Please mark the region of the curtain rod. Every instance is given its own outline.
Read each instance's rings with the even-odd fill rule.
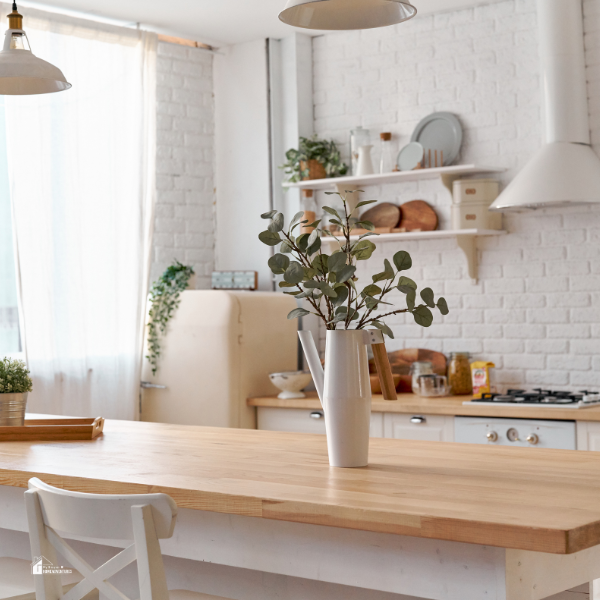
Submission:
[[[177,37],[160,34],[158,36],[158,40],[163,42],[181,45],[183,46],[196,48],[214,53],[218,53],[217,48],[207,44],[195,41]]]

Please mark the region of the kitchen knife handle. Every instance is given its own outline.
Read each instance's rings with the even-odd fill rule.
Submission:
[[[388,355],[386,350],[385,343],[378,344],[373,344],[372,349],[382,391],[384,400],[397,400],[397,396]]]

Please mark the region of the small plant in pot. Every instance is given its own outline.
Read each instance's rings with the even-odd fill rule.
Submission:
[[[347,165],[342,162],[340,154],[334,141],[321,140],[314,136],[310,138],[300,137],[298,149],[291,149],[286,152],[287,162],[281,167],[289,177],[287,181],[295,183],[304,180],[322,179],[330,177],[337,177],[345,175],[348,170]]]
[[[262,218],[271,220],[267,230],[260,233],[259,238],[265,245],[280,248],[268,261],[273,274],[284,276],[279,285],[287,293],[308,304],[307,308],[299,307],[289,313],[288,320],[312,314],[320,318],[327,329],[325,367],[323,372],[315,344],[309,331],[300,331],[300,337],[319,397],[324,407],[330,465],[341,467],[359,467],[367,465],[371,399],[371,394],[366,345],[372,345],[385,355],[383,335],[393,338],[393,332],[383,319],[400,314],[411,314],[417,324],[428,328],[433,322],[432,309],[437,308],[442,315],[448,314],[448,307],[444,298],[435,299],[434,291],[426,287],[419,292],[421,302],[417,303],[417,283],[403,274],[413,266],[409,252],[397,251],[390,260],[384,259],[383,271],[372,276],[372,280],[360,289],[356,275],[357,262],[369,260],[377,247],[368,236],[374,236],[372,223],[360,219],[356,210],[376,201],[361,201],[351,210],[345,196],[339,194],[343,205],[341,212],[327,206],[322,208],[329,217],[329,224],[337,227],[342,232],[335,236],[319,220],[307,225],[302,212],[296,214],[286,231],[283,214],[273,211],[263,214]],[[391,292],[401,292],[406,307],[396,308],[388,301]],[[352,235],[352,230],[361,228],[369,231],[359,237]],[[315,228],[310,234],[297,231],[301,225]],[[326,252],[322,240],[325,236],[330,238]]]
[[[0,361],[0,426],[23,426],[28,392],[32,391],[32,382],[26,364],[20,360],[14,360],[6,357]]]

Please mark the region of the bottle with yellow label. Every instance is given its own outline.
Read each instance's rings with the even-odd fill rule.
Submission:
[[[481,398],[483,393],[490,393],[492,389],[490,373],[490,368],[495,368],[495,364],[491,362],[479,361],[471,362],[471,369],[473,389],[473,398]]]

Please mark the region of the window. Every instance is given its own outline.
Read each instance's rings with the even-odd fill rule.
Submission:
[[[11,208],[6,147],[5,114],[3,100],[0,106],[0,357],[21,352],[18,311],[17,291],[12,228]]]

